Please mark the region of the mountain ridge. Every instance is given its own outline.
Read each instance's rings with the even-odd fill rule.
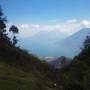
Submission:
[[[78,54],[81,50],[82,47],[83,49],[83,43],[86,38],[87,34],[88,36],[90,32],[90,28],[85,28],[81,29],[77,32],[65,39],[61,42],[59,44],[62,48],[65,48],[66,56],[70,56],[71,53],[71,56],[74,56]],[[64,50],[65,49],[63,49],[63,50]]]

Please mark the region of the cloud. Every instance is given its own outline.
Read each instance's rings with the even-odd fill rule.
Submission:
[[[22,24],[20,27],[23,29],[28,29],[29,28],[29,24]]]
[[[20,24],[16,25],[19,27],[20,32],[19,36],[22,37],[29,37],[33,36],[42,31],[49,31],[47,32],[57,31],[71,35],[72,34],[76,32],[82,28],[90,27],[90,21],[88,20],[83,20],[79,21],[76,19],[70,19],[72,20],[68,20],[62,23],[58,23],[54,24],[56,23],[52,24]]]
[[[77,19],[70,19],[72,20],[67,20],[67,23],[76,23],[77,21]]]
[[[81,23],[83,27],[90,27],[90,21],[84,20],[82,20]]]

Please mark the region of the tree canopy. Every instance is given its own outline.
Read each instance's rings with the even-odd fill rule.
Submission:
[[[9,30],[11,33],[12,31],[14,35],[15,34],[19,33],[19,32],[18,28],[14,25],[12,25]]]

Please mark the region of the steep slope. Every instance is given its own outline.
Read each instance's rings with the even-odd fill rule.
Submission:
[[[11,67],[11,66],[0,61],[0,90],[47,90],[48,87],[47,87],[46,83],[42,80],[40,79],[42,78],[37,77],[33,74],[24,72],[13,67]]]
[[[86,49],[85,49],[82,51],[81,52],[77,57],[75,57],[71,64],[67,67],[62,69],[62,71],[61,69],[57,77],[57,80],[60,84],[62,88],[61,90],[90,90],[90,47]]]
[[[35,56],[31,54],[28,54],[26,51],[14,46],[11,46],[5,42],[4,43],[0,43],[0,90],[13,90],[11,89],[16,90],[18,89],[23,90],[50,90],[47,88],[53,88],[53,83],[54,84],[53,80],[51,80],[53,76],[52,74],[55,72],[54,68],[49,65],[48,64],[41,61]],[[55,88],[57,87],[54,88],[56,90]]]

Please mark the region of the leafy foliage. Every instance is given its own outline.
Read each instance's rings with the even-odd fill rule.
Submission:
[[[14,25],[12,25],[9,30],[9,31],[13,33],[13,45],[15,46],[16,45],[18,41],[15,35],[15,34],[19,33],[19,32],[18,28]]]
[[[84,49],[88,49],[86,48],[90,47],[90,36],[87,36],[85,41],[84,42]]]

